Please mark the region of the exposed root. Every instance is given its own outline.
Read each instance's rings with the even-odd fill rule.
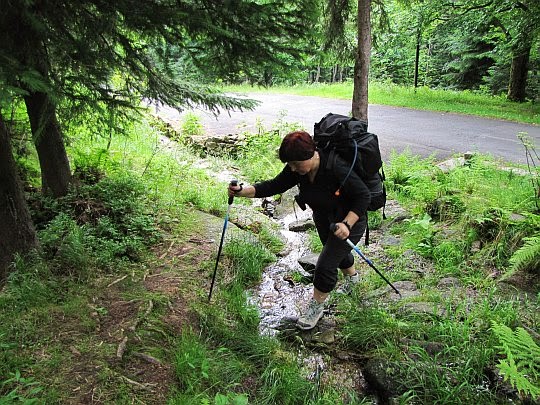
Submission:
[[[114,281],[107,285],[107,288],[109,288],[119,282],[123,280],[128,276],[126,275],[124,275],[124,276]]]

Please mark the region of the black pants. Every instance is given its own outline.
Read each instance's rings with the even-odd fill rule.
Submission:
[[[313,283],[315,288],[323,293],[329,293],[335,288],[338,278],[338,269],[345,269],[351,267],[354,263],[354,258],[352,254],[350,245],[344,240],[337,238],[329,228],[330,222],[326,214],[323,215],[314,213],[314,221],[321,241],[323,245],[323,249],[318,259],[314,273],[314,279]],[[367,222],[367,216],[363,215],[355,224],[350,231],[349,239],[355,244],[359,242],[366,228]]]

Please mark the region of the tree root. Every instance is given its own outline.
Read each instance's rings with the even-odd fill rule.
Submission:
[[[135,332],[137,327],[140,323],[141,322],[148,317],[151,312],[153,308],[153,302],[154,301],[150,300],[148,306],[148,307],[142,317],[136,319],[134,323],[127,329],[130,330],[128,331]],[[128,340],[128,336],[125,336],[119,344],[117,350],[116,354],[117,358],[121,360],[122,359],[127,347]]]

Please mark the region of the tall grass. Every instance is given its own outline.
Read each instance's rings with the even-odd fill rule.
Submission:
[[[415,89],[411,87],[401,86],[389,83],[371,82],[369,86],[369,103],[405,107],[416,109],[460,113],[515,121],[534,124],[540,124],[540,106],[536,103],[529,102],[525,103],[516,103],[508,101],[502,96],[494,96],[468,91],[458,91],[434,89],[423,87]],[[243,93],[254,92],[261,92],[278,93],[352,100],[353,85],[349,82],[344,83],[285,86],[275,86],[267,88],[248,86],[225,86],[226,91]]]
[[[244,378],[258,382],[253,386],[245,387],[245,391],[239,391],[246,394],[250,400],[260,404],[307,404],[314,394],[314,386],[303,377],[300,366],[293,356],[286,355],[276,340],[259,334],[259,316],[258,309],[248,302],[246,290],[258,280],[265,265],[272,257],[264,248],[246,240],[239,239],[230,241],[224,250],[228,264],[222,277],[225,281],[223,285],[217,288],[216,301],[210,307],[200,308],[201,324],[203,334],[211,339],[212,344],[222,347],[247,361],[245,369],[249,371],[249,375]],[[219,381],[216,376],[212,381]]]

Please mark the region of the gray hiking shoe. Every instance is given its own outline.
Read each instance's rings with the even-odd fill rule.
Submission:
[[[319,303],[314,299],[312,298],[304,314],[299,317],[297,321],[297,328],[304,330],[308,330],[314,328],[322,316],[324,308],[324,303]]]
[[[357,272],[353,275],[345,275],[344,277],[344,281],[342,286],[338,288],[336,292],[342,294],[350,294],[352,291],[355,285],[359,283],[360,279],[359,273]]]

